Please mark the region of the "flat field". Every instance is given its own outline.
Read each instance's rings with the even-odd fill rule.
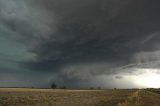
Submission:
[[[49,89],[36,89],[18,88],[1,88],[0,91],[0,106],[160,106],[160,94],[147,90],[141,90],[135,89],[115,90],[63,90],[53,89],[55,90]]]

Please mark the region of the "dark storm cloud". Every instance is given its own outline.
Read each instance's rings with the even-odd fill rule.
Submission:
[[[49,40],[43,41],[32,51],[37,54],[39,61],[46,61],[50,60],[55,61],[60,61],[63,63],[69,62],[73,63],[82,62],[104,61],[111,62],[124,61],[124,63],[128,62],[131,57],[136,53],[143,51],[150,51],[159,49],[158,45],[159,33],[158,34],[159,29],[158,16],[159,18],[157,2],[145,1],[113,1],[107,0],[109,1],[96,1],[98,0],[83,2],[85,1],[73,1],[71,0],[66,2],[62,0],[60,1],[45,1],[45,3],[40,5],[45,7],[50,11],[56,11],[58,17],[61,17],[58,23],[57,27],[57,31],[51,35]]]
[[[111,75],[123,72],[130,73],[135,70],[128,70],[137,67],[146,67],[143,65],[147,63],[147,67],[154,67],[158,68],[158,62],[160,58],[159,54],[160,26],[159,1],[157,0],[149,1],[151,0],[78,0],[20,0],[13,1],[11,0],[0,0],[0,23],[1,37],[5,38],[2,43],[11,51],[17,47],[19,52],[15,51],[15,57],[10,58],[8,59],[14,60],[21,55],[21,57],[18,61],[18,70],[24,69],[29,70],[32,72],[40,72],[53,73],[62,78],[56,79],[55,80],[73,81],[74,80],[80,83],[84,81],[90,81],[98,76],[105,75]],[[10,40],[15,44],[14,42],[19,43],[12,48],[5,42]],[[149,63],[157,60],[153,65],[148,65]],[[12,55],[7,53],[6,57]],[[122,79],[119,77],[114,77],[117,79]],[[3,54],[8,51],[4,50]]]

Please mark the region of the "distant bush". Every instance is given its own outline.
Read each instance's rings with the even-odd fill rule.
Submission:
[[[51,87],[53,89],[57,88],[57,86],[54,82],[53,84],[52,82]]]
[[[88,88],[91,90],[92,90],[95,88],[93,87]]]
[[[99,87],[96,88],[99,90],[103,89],[99,86]]]
[[[160,94],[160,89],[149,88],[145,89],[148,90],[148,91]]]

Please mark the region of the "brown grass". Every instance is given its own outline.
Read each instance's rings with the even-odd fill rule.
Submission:
[[[159,94],[152,93],[148,91],[142,90],[64,90],[40,89],[31,89],[13,88],[15,89],[7,88],[1,88],[0,91],[0,106],[160,106],[160,98]]]

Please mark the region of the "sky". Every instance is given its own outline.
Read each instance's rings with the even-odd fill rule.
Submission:
[[[75,88],[101,87],[106,88],[137,88],[152,87],[156,88],[160,87],[160,18],[160,12],[159,0],[0,0],[0,87],[49,87],[53,82],[60,86],[65,86]]]

